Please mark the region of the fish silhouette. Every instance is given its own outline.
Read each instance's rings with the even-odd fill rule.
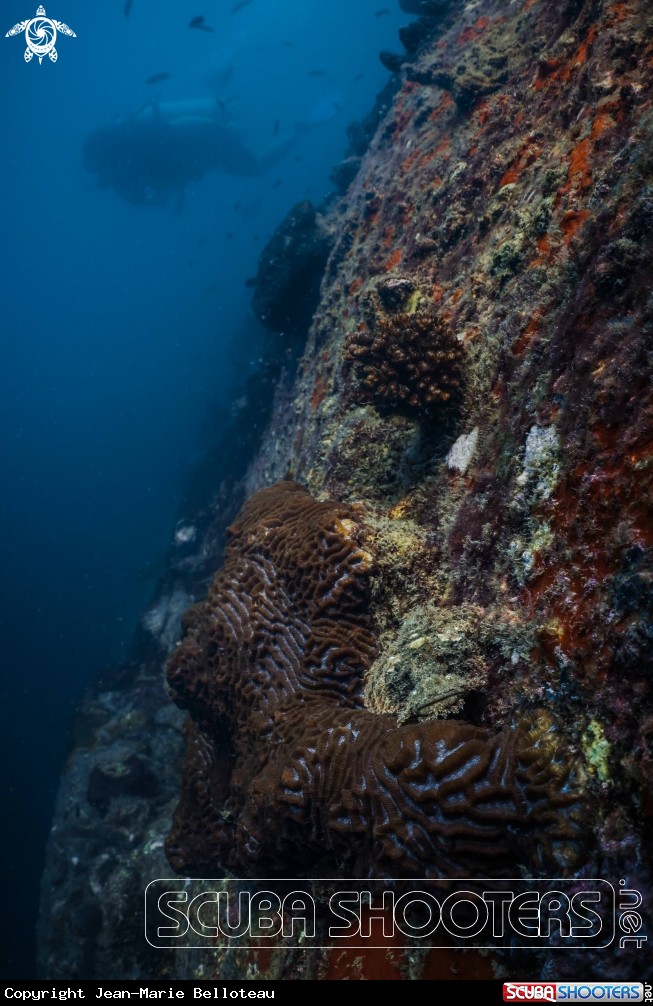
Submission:
[[[239,2],[234,6],[232,10],[232,14],[234,14],[245,7],[251,4],[254,0],[239,0]]]
[[[279,131],[280,123],[279,119],[277,119],[274,124],[273,131],[273,137],[276,137]]]
[[[155,74],[146,80],[146,84],[154,84],[170,78],[170,74],[166,72]]]
[[[387,8],[383,8],[376,11],[374,16],[378,18],[382,17],[382,16],[390,14],[390,10]]]
[[[189,27],[209,32],[213,32],[214,30],[212,27],[204,23],[205,21],[205,17],[200,15],[192,18],[189,23]]]
[[[123,9],[125,18],[128,19],[133,4],[133,0],[126,0],[125,4]]]
[[[308,75],[316,77],[326,75],[326,71],[324,70],[313,70],[308,72]]]

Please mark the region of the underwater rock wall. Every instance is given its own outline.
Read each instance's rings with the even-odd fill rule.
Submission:
[[[482,725],[499,725],[536,703],[565,720],[569,735],[585,755],[602,808],[608,854],[624,853],[630,868],[642,865],[653,806],[651,791],[650,582],[652,569],[651,420],[653,145],[650,108],[653,19],[646,4],[531,2],[520,4],[486,3],[462,10],[450,30],[404,63],[405,82],[340,207],[341,224],[290,409],[278,414],[249,481],[251,491],[289,471],[315,495],[365,505],[365,546],[376,559],[372,606],[386,656],[371,672],[370,698],[378,709],[403,715],[446,649],[453,665],[452,630],[469,666],[469,691],[460,715]],[[396,390],[407,355],[400,334],[431,313],[433,337],[425,332],[412,356],[435,346],[444,323],[463,349],[461,401],[427,401],[417,414]],[[357,373],[361,353],[376,346],[389,357],[386,376],[379,362],[367,381]],[[425,644],[423,661],[401,657],[401,641],[411,624]],[[371,405],[359,401],[367,384]],[[429,712],[437,716],[436,691]]]
[[[367,150],[337,178],[345,194],[332,205],[324,224],[335,238],[298,376],[278,385],[267,433],[245,479],[246,495],[291,476],[316,499],[359,508],[361,546],[371,557],[369,607],[379,652],[366,673],[365,709],[414,730],[455,716],[477,730],[498,732],[538,709],[557,722],[572,753],[584,762],[586,795],[595,808],[583,875],[626,880],[643,892],[650,917],[653,807],[653,697],[651,679],[653,544],[652,262],[653,244],[653,16],[646,0],[482,0],[474,5],[406,0],[402,8],[422,16],[403,36],[405,55],[383,54],[402,84]],[[634,950],[610,955],[534,955],[521,961],[442,951],[430,955],[304,956],[301,951],[220,951],[212,958],[122,947],[118,920],[126,917],[119,887],[128,874],[166,876],[163,854],[181,774],[180,716],[162,691],[163,648],[158,643],[110,706],[95,693],[85,703],[93,741],[78,739],[62,787],[44,884],[42,971],[49,977],[383,978],[422,980],[519,974],[640,980],[646,969]],[[202,576],[168,578],[151,623],[167,633],[174,590],[200,601],[221,561],[220,531],[238,507],[214,509],[185,555]],[[158,689],[152,715],[138,721],[137,685],[153,677]],[[130,845],[127,820],[141,806],[143,821]],[[71,945],[85,911],[87,950]],[[447,381],[436,381],[440,362]]]

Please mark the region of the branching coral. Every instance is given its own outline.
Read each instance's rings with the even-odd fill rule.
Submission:
[[[396,719],[363,709],[363,678],[377,651],[366,603],[370,558],[355,541],[360,515],[353,506],[315,500],[297,483],[282,482],[261,491],[246,504],[231,529],[224,567],[215,577],[205,603],[190,610],[186,637],[169,661],[168,680],[177,703],[190,710],[196,723],[187,729],[187,758],[182,797],[166,850],[172,866],[180,872],[195,873],[222,866],[249,875],[309,875],[336,869],[354,876],[447,876],[502,873],[526,853],[534,864],[568,867],[581,836],[584,808],[578,763],[563,743],[551,718],[543,714],[497,734],[452,719],[398,726]]]
[[[463,346],[452,334],[443,320],[437,315],[424,311],[413,314],[403,314],[377,318],[372,331],[365,329],[357,331],[349,338],[345,351],[345,358],[356,363],[355,378],[358,399],[382,406],[404,405],[417,412],[431,412],[440,407],[453,404],[459,399],[461,390],[461,364],[464,354]]]

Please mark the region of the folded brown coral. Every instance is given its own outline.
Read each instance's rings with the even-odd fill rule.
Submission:
[[[363,677],[377,650],[366,601],[370,559],[355,540],[360,512],[351,505],[317,501],[297,483],[283,481],[258,493],[244,507],[232,528],[224,566],[214,579],[205,603],[192,608],[186,619],[187,635],[169,661],[168,680],[177,703],[190,711],[194,721],[186,730],[187,754],[182,797],[167,846],[168,859],[177,871],[196,875],[224,868],[250,876],[332,875],[334,870],[354,876],[458,876],[500,874],[525,857],[536,867],[569,868],[581,839],[584,803],[579,766],[561,738],[551,717],[543,712],[497,734],[452,719],[397,726],[394,717],[380,716],[362,708]]]

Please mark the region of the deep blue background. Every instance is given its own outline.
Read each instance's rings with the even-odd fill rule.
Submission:
[[[39,877],[72,706],[86,683],[103,668],[120,660],[154,584],[141,574],[165,550],[191,466],[206,448],[201,431],[211,404],[227,396],[238,375],[229,361],[233,339],[251,340],[251,357],[256,357],[256,330],[244,281],[255,272],[259,250],[294,201],[307,196],[318,202],[329,191],[328,170],[343,156],[347,121],[365,115],[388,75],[377,59],[380,48],[399,49],[395,30],[406,19],[393,0],[389,16],[374,17],[383,0],[258,0],[232,16],[233,0],[134,0],[128,21],[121,0],[101,4],[67,0],[45,0],[46,14],[70,25],[78,36],[57,38],[58,62],[24,63],[25,36],[3,38],[12,25],[35,15],[38,0],[2,0],[0,32],[1,129],[0,416],[2,494],[0,506],[0,618],[1,860],[3,872],[3,978],[33,977],[33,940]],[[276,118],[282,135],[324,96],[337,95],[344,111],[307,135],[285,162],[260,179],[240,179],[215,173],[191,185],[182,212],[126,205],[110,190],[98,190],[81,169],[81,147],[88,133],[156,96],[163,100],[209,96],[205,79],[231,62],[235,66],[228,92],[239,97],[229,106],[257,153],[271,142]],[[190,31],[188,21],[202,13],[215,32]],[[166,83],[147,87],[145,79],[158,71],[172,74]]]

